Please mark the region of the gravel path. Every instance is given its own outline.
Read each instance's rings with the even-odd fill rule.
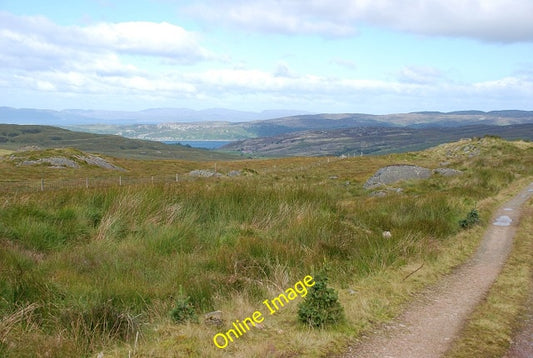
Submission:
[[[344,358],[354,357],[361,358],[373,357],[386,358],[423,358],[440,357],[449,349],[451,344],[460,331],[466,319],[483,297],[497,277],[512,247],[512,242],[521,213],[520,207],[533,193],[533,182],[528,187],[497,210],[490,226],[485,233],[478,251],[470,261],[445,278],[434,287],[427,290],[407,308],[405,312],[393,322],[370,337],[349,348]]]

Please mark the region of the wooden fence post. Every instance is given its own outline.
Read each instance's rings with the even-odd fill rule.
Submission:
[[[44,191],[44,178],[42,178],[41,181],[41,191]]]

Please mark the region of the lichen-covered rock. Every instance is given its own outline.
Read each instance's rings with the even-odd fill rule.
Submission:
[[[51,157],[49,158],[44,158],[36,160],[26,160],[20,163],[20,165],[25,166],[47,164],[53,168],[79,168],[79,164],[70,159],[63,157]]]
[[[197,169],[199,170],[194,170],[190,172],[189,171],[189,176],[198,177],[219,177],[223,175],[219,173],[209,170],[201,169]]]
[[[78,155],[74,157],[78,159],[78,160],[83,161],[89,165],[97,166],[106,169],[115,170],[119,170],[123,171],[124,169],[115,165],[110,163],[104,159],[100,157],[94,155],[88,154],[84,155]]]
[[[72,168],[77,169],[86,165],[95,166],[105,169],[118,170],[124,171],[124,169],[115,165],[96,155],[84,153],[73,149],[55,149],[53,150],[47,150],[54,152],[54,155],[37,159],[32,159],[32,157],[38,156],[34,153],[27,154],[23,152],[18,153],[9,157],[9,160],[16,162],[18,166],[25,166],[44,165],[53,168]],[[42,153],[36,153],[42,155],[46,153],[46,152]],[[65,154],[63,155],[57,155],[59,154]]]
[[[426,168],[413,165],[391,165],[380,169],[364,184],[364,188],[367,189],[383,185],[391,184],[402,180],[419,179],[426,179],[432,176],[432,170]]]
[[[241,175],[241,171],[239,170],[234,170],[230,171],[227,175],[227,176],[232,177],[239,176]]]

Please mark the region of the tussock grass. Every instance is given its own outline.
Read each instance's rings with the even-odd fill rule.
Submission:
[[[217,163],[218,171],[249,168],[258,173],[235,178],[190,180],[177,183],[66,190],[31,194],[3,193],[0,202],[0,253],[3,264],[0,268],[0,314],[2,319],[12,317],[24,307],[39,305],[28,322],[16,321],[2,340],[0,351],[5,356],[29,356],[40,347],[47,347],[49,356],[89,356],[101,351],[121,357],[133,352],[140,356],[318,356],[339,351],[351,337],[395,315],[412,293],[465,259],[473,250],[481,234],[482,226],[463,231],[458,222],[477,207],[483,224],[497,201],[491,198],[510,184],[533,174],[532,147],[517,146],[493,139],[472,142],[480,148],[480,157],[453,157],[453,165],[465,171],[463,177],[434,177],[425,181],[399,183],[402,193],[372,198],[361,186],[382,165],[406,163],[437,167],[451,149],[369,158],[298,158]],[[331,330],[310,330],[297,322],[297,300],[268,318],[260,329],[256,328],[222,351],[211,344],[213,335],[262,307],[262,301],[278,294],[305,276],[317,272],[327,262],[331,285],[338,290],[348,322]],[[181,293],[190,297],[201,322],[175,325],[168,314]],[[145,170],[193,169],[197,164],[185,162],[147,162],[118,160],[113,163],[139,174]],[[202,321],[202,313],[219,310],[223,311],[224,327],[206,326]],[[392,232],[390,240],[382,237],[384,229]],[[404,279],[423,263],[423,269]],[[202,163],[207,169],[215,163]]]

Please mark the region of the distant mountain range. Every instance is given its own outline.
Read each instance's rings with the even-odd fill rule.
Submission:
[[[293,111],[242,112],[225,109],[214,109],[199,111],[187,109],[151,109],[135,112],[68,110],[56,111],[0,107],[0,122],[50,124],[77,131],[101,134],[112,134],[127,138],[157,141],[173,141],[224,140],[241,142],[228,145],[225,149],[247,155],[270,156],[301,155],[337,155],[363,152],[377,154],[398,151],[422,149],[441,143],[471,136],[496,135],[509,139],[519,138],[533,140],[533,111],[512,110],[484,112],[480,111],[436,112],[420,112],[379,115],[356,113],[318,114],[297,114]]]
[[[326,130],[343,129],[359,127],[396,127],[419,128],[448,128],[472,125],[504,125],[533,123],[533,111],[523,111],[511,110],[486,112],[476,111],[467,111],[443,113],[439,112],[420,112],[400,114],[378,115],[350,113],[344,114],[322,114],[289,116],[264,120],[258,120],[241,122],[211,121],[180,123],[174,122],[154,124],[110,125],[75,126],[68,129],[105,134],[115,134],[131,138],[145,139],[161,141],[200,140],[226,140],[231,141],[281,135],[309,130]]]
[[[260,112],[241,111],[217,108],[202,110],[195,110],[183,108],[157,108],[138,111],[112,111],[69,109],[60,111],[39,109],[20,109],[8,107],[0,107],[0,123],[13,124],[49,125],[58,126],[91,125],[97,124],[116,125],[141,124],[153,124],[175,122],[219,121],[236,122],[261,120],[307,113],[305,111],[283,110],[268,110]]]

